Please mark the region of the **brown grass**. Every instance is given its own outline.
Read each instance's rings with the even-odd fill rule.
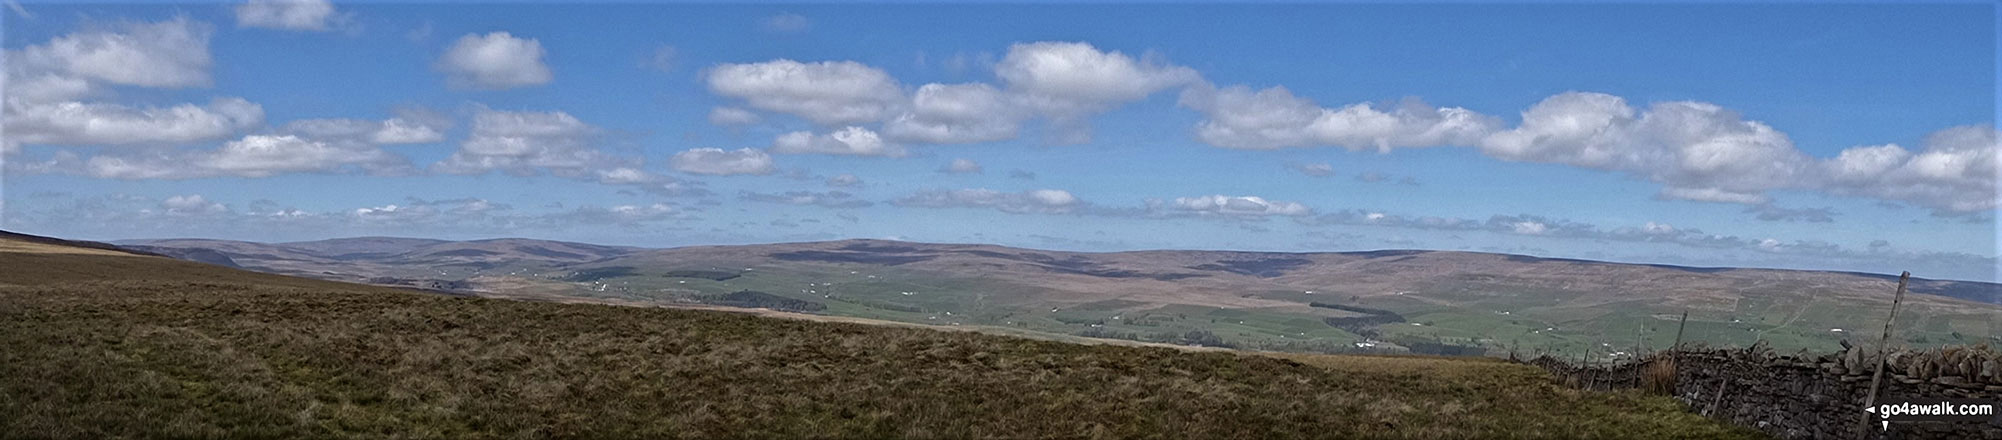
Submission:
[[[1461,438],[1754,437],[1688,413],[1672,400],[1635,393],[1592,393],[1563,389],[1533,367],[1496,362],[1414,357],[1266,355],[1064,343],[973,333],[766,318],[721,312],[458,298],[264,275],[149,257],[0,253],[0,423],[0,437],[102,438],[107,437],[428,437],[594,438],[621,437],[1075,438],[1080,437],[1271,438],[1318,437]]]

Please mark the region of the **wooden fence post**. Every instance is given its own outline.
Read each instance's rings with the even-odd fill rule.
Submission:
[[[1679,353],[1687,320],[1688,312],[1686,309],[1682,314],[1678,325],[1678,329],[1674,343],[1671,348],[1673,350]]]
[[[1902,299],[1906,291],[1910,274],[1907,270],[1900,276],[1890,313],[1884,325],[1884,329],[1878,347],[1876,369],[1872,376],[1871,384],[1864,404],[1864,408],[1874,407],[1876,399],[1887,362],[1888,341],[1891,335],[1894,321]],[[1874,414],[1865,412],[1859,425],[1861,437],[1866,438],[1870,437],[1871,418]]]

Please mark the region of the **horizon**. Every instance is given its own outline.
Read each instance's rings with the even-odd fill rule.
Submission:
[[[102,241],[192,237],[274,243],[361,236],[522,238],[656,248],[870,239],[1075,251],[1206,250],[1254,252],[1467,251],[1621,263],[1896,274],[1939,280],[2002,281],[1997,248],[1997,5],[1618,4],[1614,5],[1015,5],[361,4],[305,3],[6,4],[5,146],[0,146],[0,230]]]

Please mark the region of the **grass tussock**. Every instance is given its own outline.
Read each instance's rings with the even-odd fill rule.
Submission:
[[[1534,367],[1487,361],[1415,357],[1267,355],[1065,343],[971,333],[764,318],[724,312],[542,303],[434,296],[217,270],[202,276],[81,276],[90,266],[37,267],[13,254],[0,254],[0,327],[0,437],[104,438],[111,437],[293,438],[302,437],[708,438],[723,437],[1119,438],[1140,437],[1211,438],[1383,437],[1398,438],[1722,438],[1754,436],[1687,413],[1672,399],[1638,393],[1590,393],[1561,388]],[[155,267],[117,260],[122,270],[195,270],[180,264]],[[54,283],[24,274],[46,269]]]

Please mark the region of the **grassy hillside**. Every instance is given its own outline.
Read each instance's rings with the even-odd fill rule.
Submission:
[[[1763,342],[1779,350],[1832,351],[1855,331],[1880,325],[1889,308],[1894,283],[1877,276],[1832,272],[1657,266],[1444,251],[1384,251],[1333,253],[1269,253],[1216,251],[1064,252],[965,244],[933,244],[870,240],[642,249],[516,239],[451,242],[375,238],[284,244],[191,240],[147,241],[163,248],[205,249],[221,253],[248,268],[283,274],[459,291],[485,296],[579,302],[685,306],[695,303],[775,308],[834,316],[1040,335],[1047,338],[1080,337],[1302,352],[1413,351],[1423,353],[1499,353],[1513,349],[1594,356],[1598,361],[1671,345],[1682,311],[1690,314],[1685,340],[1723,346]],[[2002,304],[2002,284],[1914,280],[1896,332],[1913,346],[2002,342]],[[762,298],[754,302],[727,299],[732,295]]]
[[[1491,361],[1396,357],[1267,356],[1229,352],[1073,344],[973,333],[766,318],[726,312],[547,303],[454,297],[259,274],[156,257],[111,253],[56,253],[19,246],[0,248],[0,436],[1,437],[798,437],[1345,437],[1361,435],[1417,438],[1510,437],[1750,437],[1689,413],[1667,398],[1561,389],[1534,368]]]

